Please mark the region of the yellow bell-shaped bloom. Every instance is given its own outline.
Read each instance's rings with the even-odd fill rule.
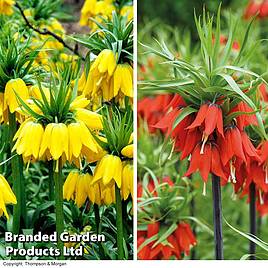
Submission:
[[[82,108],[86,108],[89,104],[90,102],[86,97],[85,99],[84,95],[79,95],[81,96],[78,96],[74,99],[70,105],[70,110],[73,111],[76,109]]]
[[[68,201],[75,198],[75,194],[77,179],[78,181],[79,171],[71,171],[67,177],[63,187],[63,197]]]
[[[107,206],[112,204],[115,203],[116,198],[115,197],[115,184],[112,185],[112,186],[104,188],[102,191],[102,199],[104,204],[107,205]]]
[[[121,150],[121,154],[126,157],[131,158],[133,158],[133,149],[134,145],[132,144],[126,146]]]
[[[89,18],[93,16],[95,16],[95,8],[97,0],[86,0],[81,10],[81,17],[79,22],[81,26],[87,26],[89,22]]]
[[[8,118],[8,114],[7,107],[4,97],[4,93],[0,93],[0,123],[2,122],[6,122]]]
[[[41,88],[43,89],[41,89],[36,85],[34,85],[30,87],[29,90],[30,97],[32,97],[41,101],[42,101],[42,95],[40,91],[41,90],[44,94],[48,102],[50,101],[50,92],[48,88],[44,87]]]
[[[133,198],[133,182],[134,176],[133,165],[129,164],[124,164],[123,170],[122,173],[122,178],[121,195],[124,200],[125,200],[128,198],[129,194],[131,194]]]
[[[121,159],[117,156],[107,154],[98,163],[95,169],[94,174],[93,180],[92,184],[101,180],[105,187],[106,186],[115,183],[116,183],[119,188],[121,187],[122,181],[122,164]]]
[[[69,151],[68,150],[69,138],[68,133],[68,129],[66,125],[62,123],[51,123],[46,126],[41,144],[39,155],[40,159],[43,155],[49,156],[50,155],[54,160],[58,160],[59,158],[64,156],[67,160]]]
[[[92,180],[93,179],[91,175],[87,173],[82,173],[78,171],[71,171],[68,176],[64,184],[63,189],[63,197],[67,200],[74,200],[76,205],[80,208],[85,202],[86,202],[87,198],[92,202],[90,203],[101,205],[103,201],[103,195],[102,193],[105,189],[105,187],[99,183],[97,183],[93,185],[91,184]]]
[[[0,0],[0,14],[7,15],[12,15],[13,13],[13,7],[15,3],[15,1],[13,0]]]
[[[25,103],[28,98],[29,100],[29,91],[25,83],[22,79],[18,78],[16,79],[12,79],[8,81],[5,87],[5,101],[11,113],[14,113],[16,109],[20,106],[17,96],[19,96]]]
[[[44,131],[42,124],[37,123],[29,119],[29,120],[24,121],[21,125],[19,129],[16,133],[13,140],[17,140],[12,150],[12,151],[16,150],[19,155],[23,155],[24,158],[32,158],[37,159],[39,155],[40,148],[43,137]]]
[[[121,92],[124,94],[124,95],[132,98],[133,96],[133,70],[131,66],[129,64],[125,63],[126,64],[118,64],[115,70],[113,77],[113,83],[114,97],[118,95],[120,91]]]
[[[93,63],[90,69],[84,89],[83,93],[87,96],[93,97],[97,95],[102,95],[104,99],[108,101],[114,97],[113,93],[113,89],[110,82],[112,76],[113,76],[115,69],[117,65],[116,58],[117,57],[112,50],[104,49],[97,57]]]
[[[75,110],[75,116],[77,120],[82,121],[85,123],[88,128],[98,130],[103,130],[102,117],[101,115],[91,111],[85,109],[79,108]]]
[[[4,212],[4,214],[8,220],[9,218],[9,216],[6,209],[6,204],[17,204],[17,202],[16,197],[12,191],[12,190],[5,178],[1,175],[0,176],[0,212],[0,216],[2,216]]]
[[[107,18],[111,17],[112,13],[115,9],[114,4],[113,6],[113,1],[107,0],[102,1],[92,0],[86,0],[81,10],[81,15],[80,20],[79,22],[81,26],[87,26],[91,27],[92,30],[96,30],[97,26],[94,22],[89,19],[94,17],[97,21],[101,22],[103,17],[104,18],[108,19]]]
[[[131,5],[132,6],[128,5],[127,5],[123,6],[123,7],[120,12],[120,15],[125,16],[127,16],[128,21],[132,20],[133,18],[133,14],[134,14],[133,10],[133,6]]]
[[[98,145],[94,138],[87,127],[86,126],[82,121],[77,121],[79,122],[72,123],[68,125],[69,146],[69,158],[67,159],[77,158],[80,156],[81,152],[84,148],[82,147],[85,147],[90,151],[94,153],[98,153],[99,152]]]
[[[114,71],[116,67],[116,57],[113,51],[108,49],[103,49],[105,50],[101,51],[95,60],[91,67],[90,71],[93,76],[99,78],[98,80],[103,78],[103,76],[110,77],[112,76]]]

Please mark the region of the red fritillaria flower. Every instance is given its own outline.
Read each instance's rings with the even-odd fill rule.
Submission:
[[[261,99],[266,102],[268,102],[268,94],[267,87],[265,83],[261,83],[258,88],[259,88],[259,91],[261,95]]]
[[[260,216],[262,217],[268,214],[268,192],[266,193],[265,193],[260,197],[259,195],[259,199],[258,197],[256,205],[257,211],[258,211]]]
[[[262,0],[250,0],[248,6],[247,6],[244,14],[244,18],[247,19],[248,19],[256,15],[260,10],[262,4]]]
[[[208,139],[209,135],[211,135],[214,130],[217,129],[217,130],[224,138],[222,111],[219,105],[210,103],[204,103],[200,108],[195,119],[191,125],[186,128],[189,129],[194,129],[200,127],[201,125],[204,126],[203,135],[202,140],[203,142],[200,153],[203,154],[204,152],[204,146]]]
[[[221,161],[220,155],[218,147],[215,143],[209,142],[207,143],[206,143],[203,150],[203,154],[200,154],[201,147],[200,143],[196,146],[192,154],[190,162],[190,165],[185,175],[185,176],[189,176],[193,173],[199,170],[200,173],[202,178],[205,183],[207,182],[209,173],[212,173],[222,178],[223,179],[227,180]]]
[[[262,4],[261,4],[259,16],[260,18],[264,18],[268,17],[268,0],[264,0]]]
[[[160,243],[155,246],[154,245],[156,241],[149,243],[145,246],[139,250],[138,255],[139,259],[148,260],[158,259],[159,260],[163,259],[168,260],[174,255],[177,259],[181,259],[181,254],[189,255],[191,247],[196,245],[197,241],[191,229],[190,225],[184,222],[180,222],[177,226],[176,230],[171,234],[167,237],[167,241]],[[142,232],[138,231],[138,248],[148,239],[152,237],[160,231],[160,222],[155,222],[148,225],[147,233]]]
[[[259,147],[260,160],[261,166],[262,166],[265,173],[265,177],[264,182],[267,187],[267,192],[268,190],[268,141],[265,141],[261,143]]]
[[[138,101],[138,113],[139,117],[146,121],[148,126],[149,130],[150,133],[154,133],[157,129],[153,127],[157,122],[159,122],[164,115],[166,110],[166,108],[170,103],[173,97],[171,94],[163,94],[155,97],[146,97],[141,100]]]
[[[192,123],[193,119],[192,115],[190,115],[186,116],[174,129],[174,125],[175,121],[182,111],[186,104],[181,96],[177,95],[176,94],[170,103],[167,108],[167,112],[163,117],[154,127],[159,128],[165,131],[166,137],[170,136],[174,139],[175,143],[175,147],[179,152],[183,149],[187,135],[187,127]]]
[[[181,222],[175,231],[175,236],[178,244],[182,252],[184,252],[188,257],[190,250],[191,246],[195,246],[197,243],[197,241],[191,229],[190,225],[184,222]]]
[[[258,125],[257,119],[255,114],[243,114],[236,117],[236,122],[237,127],[241,130],[244,130],[245,127],[249,125]],[[239,102],[230,112],[230,113],[237,112],[253,113],[253,109],[249,107],[246,103],[242,102]]]

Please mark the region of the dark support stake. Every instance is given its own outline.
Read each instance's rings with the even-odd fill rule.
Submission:
[[[252,183],[250,185],[250,234],[256,236],[256,198],[255,185],[256,184]],[[256,248],[256,244],[252,241],[250,241],[249,248],[250,260],[255,260]]]
[[[213,210],[214,230],[215,251],[215,259],[218,260],[222,260],[224,259],[223,254],[223,249],[222,228],[222,212],[221,195],[221,191],[220,178],[217,176],[213,174],[212,179],[212,184],[213,204]]]

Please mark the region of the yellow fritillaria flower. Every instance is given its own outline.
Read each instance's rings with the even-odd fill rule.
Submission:
[[[28,119],[22,123],[19,129],[16,133],[13,140],[17,140],[12,150],[12,151],[16,150],[19,155],[23,155],[24,158],[30,158],[38,159],[41,143],[43,137],[44,131],[42,124],[37,123],[30,119]]]
[[[133,198],[133,180],[134,178],[133,165],[129,164],[125,164],[123,168],[122,174],[122,178],[121,195],[124,200],[125,200],[128,198],[129,194],[131,194]]]
[[[98,153],[99,152],[98,145],[94,138],[86,126],[82,121],[77,121],[79,122],[72,123],[68,125],[69,147],[69,156],[67,159],[71,160],[73,158],[78,158],[83,150],[84,150],[84,147],[88,149],[90,151],[94,153]]]
[[[13,7],[15,3],[15,1],[13,0],[0,0],[0,14],[7,15],[12,15],[13,13]]]
[[[40,26],[40,28],[44,28],[56,34],[62,38],[64,38],[65,32],[65,30],[61,24],[57,19],[53,18],[52,18],[45,24]],[[40,39],[44,41],[47,40],[44,46],[44,48],[50,49],[54,49],[61,50],[64,48],[63,44],[58,41],[50,36],[43,35],[39,35]]]
[[[129,158],[133,158],[133,150],[134,146],[135,145],[131,144],[126,146],[121,150],[121,154],[126,157]]]
[[[0,93],[0,123],[5,122],[7,121],[8,115],[7,107],[6,103],[4,99],[4,93]]]
[[[115,185],[113,184],[114,185],[110,187],[106,187],[102,192],[102,199],[104,204],[107,205],[107,206],[112,204],[116,202],[115,199],[116,201],[115,192]]]
[[[92,30],[96,30],[97,26],[94,22],[90,20],[90,18],[94,18],[101,22],[101,18],[99,16],[104,17],[102,18],[107,18],[111,17],[112,13],[115,9],[114,5],[111,3],[114,1],[108,0],[101,1],[93,0],[86,0],[81,10],[81,15],[80,20],[79,22],[81,26],[87,26],[91,27]]]
[[[130,6],[131,5],[126,5],[125,7],[124,5],[120,12],[120,15],[125,16],[127,16],[128,21],[132,20],[133,18],[133,13],[134,15],[133,11],[133,7],[132,5]]]
[[[89,18],[93,16],[95,16],[95,8],[97,0],[86,0],[81,10],[81,15],[80,22],[79,22],[81,26],[87,26],[89,22]]]
[[[7,105],[8,106],[11,113],[14,113],[15,111],[20,105],[18,100],[17,95],[24,101],[27,101],[25,100],[29,99],[29,91],[25,83],[22,79],[18,78],[16,79],[12,79],[8,81],[5,87],[5,91],[4,98]]]
[[[101,180],[104,185],[105,186],[110,185],[116,183],[119,189],[121,187],[122,181],[122,164],[121,159],[117,156],[107,154],[99,161],[95,169],[92,184]]]
[[[111,192],[109,188],[105,188],[101,183],[95,183],[93,186],[91,183],[93,179],[91,175],[87,173],[82,173],[79,171],[71,171],[67,177],[63,187],[63,196],[67,201],[74,200],[76,205],[80,208],[86,201],[88,197],[91,203],[99,205],[103,203],[107,204],[111,204],[114,200],[113,195],[109,192]]]
[[[96,113],[85,109],[80,108],[76,108],[78,109],[75,109],[75,116],[77,120],[82,121],[86,124],[87,127],[93,129],[98,130],[102,130],[103,128],[102,120],[102,116]]]
[[[5,215],[8,220],[9,218],[9,216],[6,209],[6,204],[17,204],[16,196],[14,194],[8,183],[5,178],[1,175],[0,176],[0,190],[1,188],[0,197],[0,216]]]
[[[125,63],[126,64],[118,64],[115,70],[113,77],[113,93],[114,97],[116,96],[121,92],[125,95],[132,98],[133,96],[133,70],[131,66],[129,64]]]
[[[39,155],[40,159],[43,155],[49,156],[50,154],[51,156],[54,160],[59,160],[59,158],[64,156],[67,160],[68,158],[68,152],[69,154],[68,145],[69,140],[68,133],[68,129],[66,125],[62,123],[51,123],[46,126],[43,137],[40,149]]]
[[[108,49],[104,49],[97,57],[93,63],[90,69],[86,83],[83,91],[86,96],[94,97],[95,96],[101,94],[105,100],[109,101],[114,97],[113,88],[112,89],[110,81],[113,75],[117,65],[116,60],[116,56],[113,51]]]

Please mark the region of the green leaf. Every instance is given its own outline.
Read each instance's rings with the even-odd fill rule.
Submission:
[[[189,115],[195,112],[197,112],[197,110],[196,109],[191,107],[192,106],[188,106],[184,108],[183,109],[179,114],[175,120],[173,124],[173,125],[172,129],[174,130],[183,119],[184,119]]]

